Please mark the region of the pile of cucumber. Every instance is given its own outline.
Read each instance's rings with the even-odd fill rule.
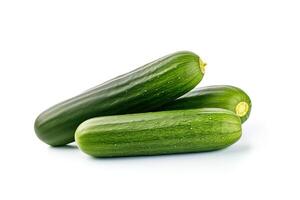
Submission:
[[[117,77],[52,107],[40,114],[35,121],[34,127],[37,136],[44,142],[52,146],[59,146],[68,144],[75,140],[78,146],[83,152],[96,157],[111,157],[167,154],[209,151],[225,148],[238,141],[242,133],[241,124],[248,119],[251,109],[251,101],[248,95],[242,90],[236,87],[227,85],[221,85],[199,88],[191,91],[203,78],[206,64],[194,53],[186,51],[171,54],[154,61],[123,75]]]

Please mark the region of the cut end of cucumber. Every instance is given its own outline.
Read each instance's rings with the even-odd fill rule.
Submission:
[[[236,113],[239,117],[242,117],[246,115],[249,109],[249,106],[247,102],[242,102],[244,101],[240,102],[239,102],[236,107],[235,109]]]
[[[205,69],[207,64],[204,62],[199,58],[199,63],[201,72],[204,74],[205,74]]]

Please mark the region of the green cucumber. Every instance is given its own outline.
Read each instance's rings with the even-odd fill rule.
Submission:
[[[169,154],[180,153],[193,152],[210,151],[224,148],[236,142],[241,136],[241,122],[239,117],[232,112],[228,110],[217,108],[206,108],[202,109],[178,110],[119,115],[93,118],[82,123],[77,129],[75,135],[76,142],[80,149],[87,154],[96,157],[113,157],[128,156],[151,155]]]
[[[227,109],[236,113],[241,119],[242,123],[246,121],[250,114],[252,104],[250,99],[248,95],[244,91],[239,88],[233,86],[225,85],[217,85],[211,86],[206,87],[198,88],[171,102],[166,104],[157,110],[179,110],[183,109],[204,108],[220,108]]]
[[[195,87],[201,80],[204,74],[205,63],[195,53],[183,51],[171,54],[143,66],[126,74],[119,76],[87,91],[79,95],[67,100],[52,107],[40,114],[35,121],[35,131],[37,136],[44,142],[50,145],[55,146],[64,145],[74,141],[74,134],[76,129],[80,123],[92,117],[121,114],[143,112],[155,109],[181,96]]]

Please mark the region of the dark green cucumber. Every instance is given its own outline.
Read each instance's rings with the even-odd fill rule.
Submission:
[[[77,96],[58,104],[50,108],[39,115],[35,122],[35,131],[38,137],[47,144],[54,146],[64,145],[74,141],[74,134],[76,129],[80,123],[92,117],[140,112],[144,112],[155,109],[170,101],[174,100],[194,88],[202,80],[205,65],[199,57],[199,56],[191,52],[178,52],[159,59],[143,66],[133,71],[115,78],[85,92]]]
[[[166,104],[157,110],[178,110],[182,109],[205,108],[220,108],[227,109],[236,113],[241,119],[242,123],[246,121],[250,114],[252,104],[250,99],[248,95],[244,91],[239,88],[233,86],[225,85],[217,85],[211,86],[206,87],[198,88],[171,102]]]
[[[202,109],[178,110],[121,115],[101,117],[90,119],[82,123],[77,129],[75,135],[75,139],[77,144],[82,151],[92,156],[99,157],[112,157],[127,156],[150,155],[169,154],[178,153],[193,152],[210,151],[224,148],[236,142],[241,136],[241,122],[239,117],[232,112],[228,110],[216,108],[206,108]]]

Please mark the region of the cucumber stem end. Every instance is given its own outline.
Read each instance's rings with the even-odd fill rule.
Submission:
[[[206,65],[208,65],[199,58],[199,63],[201,72],[204,74],[205,74]]]
[[[242,117],[246,115],[249,109],[249,106],[247,102],[241,101],[243,102],[239,102],[236,106],[235,110],[237,115],[240,117]]]

